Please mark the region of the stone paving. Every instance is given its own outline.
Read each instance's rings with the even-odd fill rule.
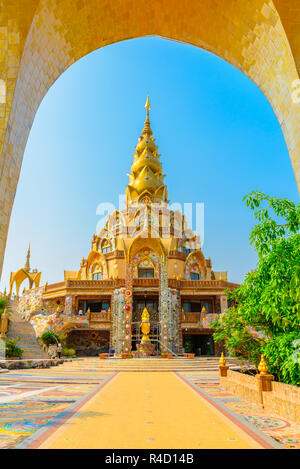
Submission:
[[[217,360],[163,360],[159,359],[141,360],[101,360],[96,358],[74,360],[50,369],[13,370],[0,376],[0,448],[200,448],[240,448],[273,447],[300,448],[300,426],[273,415],[266,414],[258,407],[243,401],[220,388],[218,381]]]

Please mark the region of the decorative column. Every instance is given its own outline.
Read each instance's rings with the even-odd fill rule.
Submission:
[[[220,377],[227,377],[227,372],[229,368],[226,364],[226,360],[224,356],[224,353],[222,352],[219,362],[219,373]]]
[[[169,303],[168,274],[168,268],[167,259],[162,256],[160,259],[160,299],[159,297],[160,303],[160,349],[162,353],[170,353],[170,332]]]
[[[268,366],[265,360],[264,355],[261,355],[261,360],[258,367],[259,374],[256,375],[256,379],[258,380],[258,390],[262,406],[264,405],[263,398],[263,392],[271,392],[272,390],[272,381],[274,380],[274,376],[268,373]]]
[[[123,333],[122,352],[130,355],[132,348],[132,334],[131,330],[132,326],[132,310],[133,288],[133,274],[131,258],[130,257],[126,266],[126,278],[125,297],[124,312],[123,329]]]
[[[110,341],[111,347],[117,355],[122,353],[123,331],[124,314],[125,300],[125,289],[123,288],[114,290],[112,300],[112,325],[111,336]]]
[[[73,311],[73,310],[75,307],[75,297],[71,296],[66,296],[65,301],[64,313],[67,317],[68,316],[72,315]]]
[[[223,294],[220,298],[220,304],[221,314],[224,314],[227,310],[228,308],[227,297],[224,295]]]
[[[170,335],[170,339],[172,351],[176,353],[180,353],[181,346],[180,341],[180,303],[181,303],[180,299],[180,295],[178,290],[173,290],[169,289],[169,317]]]

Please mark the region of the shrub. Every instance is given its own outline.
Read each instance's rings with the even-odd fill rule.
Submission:
[[[62,350],[62,355],[66,357],[70,357],[74,358],[76,357],[76,353],[74,349],[65,347],[63,347]]]
[[[190,337],[191,336],[188,336],[184,335],[184,349],[185,353],[191,353],[193,350],[193,346],[192,341]]]
[[[40,340],[48,347],[48,346],[57,344],[59,342],[59,338],[57,334],[51,331],[47,331],[41,336]]]
[[[5,340],[6,352],[6,356],[7,358],[16,357],[21,358],[24,351],[24,350],[17,346],[17,343],[21,340],[18,338],[16,339],[7,339]]]
[[[68,336],[67,335],[67,334],[62,333],[58,335],[59,342],[64,346],[66,345],[66,341]]]

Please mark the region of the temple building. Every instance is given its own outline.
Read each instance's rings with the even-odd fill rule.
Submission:
[[[55,329],[68,334],[68,344],[74,348],[79,355],[91,355],[110,350],[118,355],[136,353],[142,341],[152,343],[151,354],[192,352],[198,355],[213,355],[217,353],[212,336],[211,322],[227,309],[227,300],[223,293],[226,288],[232,289],[238,286],[227,281],[227,272],[218,272],[213,270],[211,258],[206,259],[201,249],[201,241],[187,225],[184,215],[169,208],[168,193],[164,180],[161,158],[151,129],[149,115],[151,107],[147,96],[145,124],[137,143],[126,190],[126,206],[124,210],[116,210],[109,215],[105,227],[92,236],[90,253],[81,260],[79,271],[64,271],[64,281],[26,290],[19,300],[19,312],[34,322],[36,317],[53,318],[47,322]],[[148,325],[141,327],[146,320]]]

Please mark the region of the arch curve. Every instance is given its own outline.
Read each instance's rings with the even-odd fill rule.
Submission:
[[[243,72],[260,88],[272,106],[282,128],[299,188],[300,184],[300,105],[293,97],[294,84],[299,81],[300,61],[300,45],[297,34],[300,28],[300,15],[296,0],[283,1],[279,0],[233,0],[224,5],[224,0],[186,0],[113,0],[90,0],[84,3],[71,0],[28,0],[25,8],[19,8],[19,0],[12,0],[3,6],[0,23],[4,31],[4,53],[0,59],[0,64],[5,81],[9,88],[5,103],[1,103],[0,162],[0,218],[1,222],[0,239],[0,269],[1,273],[9,222],[26,143],[37,110],[45,94],[60,75],[75,62],[92,51],[120,41],[146,36],[157,36],[193,45],[204,49],[222,58]],[[8,49],[12,37],[14,46],[12,60],[8,60]]]

